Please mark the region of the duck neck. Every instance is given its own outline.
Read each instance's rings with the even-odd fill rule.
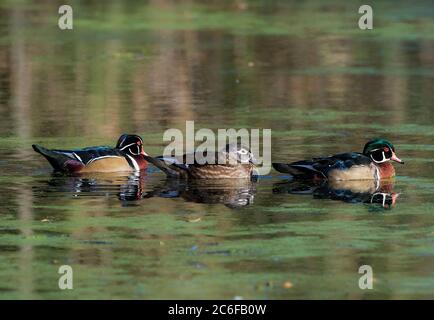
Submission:
[[[129,155],[135,162],[138,167],[139,170],[143,170],[147,168],[147,162],[142,155]]]
[[[383,163],[377,164],[378,169],[379,167],[380,174],[380,178],[383,179],[391,178],[391,177],[395,176],[395,170],[393,165],[388,161]]]

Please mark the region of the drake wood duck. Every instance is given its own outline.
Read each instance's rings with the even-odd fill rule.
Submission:
[[[284,173],[288,173],[298,178],[303,178],[319,180],[374,180],[387,179],[395,176],[395,170],[390,160],[403,164],[405,163],[396,156],[394,146],[388,141],[384,139],[374,139],[366,143],[362,153],[355,152],[338,154],[333,156],[316,158],[309,160],[300,161],[288,164],[280,163],[273,163],[273,167],[278,171]]]
[[[161,170],[170,178],[191,179],[224,179],[235,178],[244,179],[254,177],[256,160],[248,148],[236,143],[234,144],[228,144],[221,151],[210,154],[207,151],[203,152],[196,152],[193,154],[184,154],[181,159],[168,157],[151,157],[144,154],[144,158]],[[210,158],[214,159],[213,164],[206,161]],[[188,164],[190,158],[193,163]]]
[[[147,163],[144,158],[145,154],[143,147],[143,141],[141,137],[137,135],[124,134],[120,136],[115,148],[104,146],[89,147],[81,149],[66,150],[48,149],[38,145],[32,145],[33,149],[45,157],[56,171],[68,173],[101,172],[139,171],[146,169]]]

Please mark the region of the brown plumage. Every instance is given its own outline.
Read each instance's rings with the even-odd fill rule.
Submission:
[[[255,171],[255,159],[248,148],[238,144],[228,144],[223,150],[210,154],[206,152],[204,153],[187,154],[182,156],[181,159],[177,158],[153,157],[145,156],[146,160],[153,164],[165,173],[168,177],[184,179],[229,179],[233,178],[240,179],[250,179]],[[190,158],[193,163],[188,164]],[[213,161],[205,161],[210,158]]]
[[[186,171],[188,177],[198,179],[217,179],[240,178],[250,178],[254,169],[254,165],[249,163],[250,164],[239,164],[235,166],[221,165],[196,165],[190,166],[190,170]]]

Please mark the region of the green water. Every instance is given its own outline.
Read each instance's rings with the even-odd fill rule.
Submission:
[[[358,5],[345,1],[274,2],[212,1],[205,5],[193,2],[181,5],[159,0],[143,6],[134,2],[74,3],[74,31],[59,31],[56,5],[6,1],[0,3],[0,299],[207,299],[269,299],[322,298],[327,299],[434,298],[434,229],[433,225],[434,149],[434,8],[429,1],[379,1],[374,7],[374,31],[358,30]],[[396,166],[397,176],[384,193],[399,195],[392,207],[370,202],[372,195],[327,198],[324,194],[297,194],[277,171],[253,184],[192,186],[166,182],[162,174],[154,170],[138,175],[90,175],[82,177],[53,176],[48,164],[30,148],[32,143],[61,148],[114,144],[122,132],[138,133],[144,138],[147,153],[160,155],[165,145],[161,137],[167,128],[185,129],[185,120],[194,120],[196,128],[272,128],[272,160],[289,161],[347,151],[360,151],[367,140],[380,135],[394,142],[398,156],[407,162],[404,166]],[[57,272],[60,265],[70,265],[74,272],[74,290],[59,290]],[[371,265],[374,273],[374,289],[362,290],[358,287],[360,265]]]

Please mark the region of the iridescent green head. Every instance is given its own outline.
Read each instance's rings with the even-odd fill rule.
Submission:
[[[404,162],[397,157],[395,153],[395,148],[392,143],[385,139],[379,138],[375,138],[375,139],[368,141],[364,147],[363,154],[371,158],[374,162],[378,163],[382,163],[391,160],[404,164]]]
[[[363,152],[363,154],[367,155],[374,150],[386,147],[390,148],[393,151],[395,151],[395,149],[392,143],[385,139],[380,138],[376,138],[371,140],[366,143]]]

